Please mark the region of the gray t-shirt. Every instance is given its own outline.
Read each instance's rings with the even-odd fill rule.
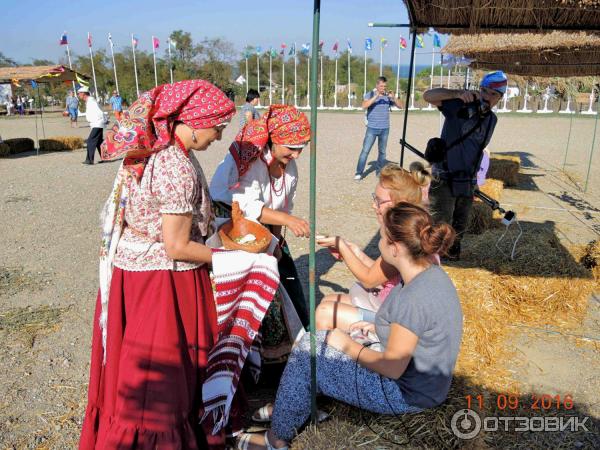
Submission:
[[[242,107],[240,115],[240,130],[246,123],[246,114],[247,112],[251,112],[252,116],[253,121],[254,120],[260,117],[259,113],[258,112],[253,105],[249,103],[245,103]]]
[[[430,408],[440,404],[446,399],[459,350],[462,336],[462,311],[455,287],[443,269],[436,265],[432,265],[404,286],[398,284],[390,293],[376,315],[375,322],[377,334],[383,345],[387,346],[391,324],[396,323],[409,330],[419,337],[418,343],[406,370],[397,382],[408,404],[423,408]]]
[[[367,125],[369,128],[380,129],[386,129],[390,127],[390,123],[389,119],[390,113],[390,109],[395,103],[387,96],[380,96],[378,100],[373,103],[366,111]],[[369,100],[375,96],[376,92],[374,90],[367,92],[364,96],[364,100]]]

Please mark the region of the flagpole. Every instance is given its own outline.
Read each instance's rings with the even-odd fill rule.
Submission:
[[[412,78],[411,99],[411,103],[410,110],[413,110],[420,109],[415,107],[414,102],[415,90],[416,66],[416,47],[417,46],[413,45],[413,51],[414,55],[413,57],[414,63],[412,66],[413,71],[412,72]],[[413,39],[416,39],[416,33],[413,37]]]
[[[363,98],[365,94],[366,96],[367,86],[367,51],[365,48],[364,53],[364,79],[363,94]]]
[[[447,80],[447,88],[450,89],[450,82],[451,72],[451,68],[449,65]]]
[[[294,92],[294,105],[297,109],[298,106],[297,99],[297,65],[296,44],[294,41]]]
[[[337,53],[336,51],[335,64],[335,73],[334,92],[334,109],[338,109],[337,102],[337,96],[338,76],[338,60]]]
[[[152,40],[153,56],[154,68],[155,84],[155,88],[158,84],[157,72],[156,61],[156,53],[155,42],[155,38],[156,37],[152,36]]]
[[[310,62],[311,60],[309,56],[307,54],[307,101],[306,108],[309,109],[310,107]]]
[[[248,59],[247,55],[245,55],[246,73],[246,93],[248,92],[249,88],[249,78],[248,63]]]
[[[382,76],[383,74],[383,65],[382,61],[383,57],[383,44],[380,39],[380,65],[379,76]]]
[[[285,104],[285,47],[281,50],[283,51],[282,56],[282,85],[281,100],[282,104]]]
[[[351,109],[351,91],[350,93],[351,85],[351,57],[350,48],[348,48],[348,84],[347,88],[348,92],[347,94],[348,98],[348,109]]]
[[[401,43],[399,39],[398,43],[399,47],[398,48],[398,61],[396,77],[396,82],[395,97],[399,99],[399,87],[400,73],[401,53]]]
[[[137,71],[136,56],[135,49],[136,47],[133,34],[131,34],[132,50],[133,55],[134,71],[135,76],[136,90],[137,95],[138,99],[140,95],[139,88],[138,75]]]
[[[430,85],[430,89],[434,88],[433,87],[434,66],[435,54],[435,48],[432,44],[432,53],[431,66]],[[422,109],[425,110],[433,110],[435,109],[429,102],[426,107]]]
[[[260,98],[260,53],[261,52],[257,51],[257,88],[259,95],[259,99],[258,104],[257,106],[261,107]]]
[[[320,54],[320,104],[319,108],[323,109],[324,108],[323,101],[323,53],[321,49]]]
[[[69,65],[69,67],[72,71],[72,66],[70,54],[70,50],[68,42],[68,38],[66,46],[68,59]],[[72,82],[73,92],[76,93],[75,85],[75,81],[73,80]]]
[[[172,58],[171,49],[171,40],[169,37],[167,41],[168,47],[169,64],[170,74],[170,81],[172,85],[174,81],[173,74]]]
[[[91,63],[92,72],[93,76],[95,91],[96,96],[96,100],[100,100],[98,98],[98,91],[96,79],[94,63],[93,59],[93,55],[91,45],[91,41],[90,39],[88,43],[89,48]],[[88,39],[89,37],[89,32],[88,34]]]
[[[111,35],[109,33],[109,38],[111,53],[112,60],[113,64],[113,68],[115,80],[115,84],[117,92],[118,94],[119,92],[118,80],[116,66],[114,55],[114,48],[113,50],[114,45],[113,44]]]
[[[272,47],[269,52],[269,105],[272,105]]]

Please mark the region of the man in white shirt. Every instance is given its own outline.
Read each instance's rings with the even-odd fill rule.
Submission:
[[[97,102],[90,94],[88,87],[82,87],[77,91],[79,99],[86,103],[86,118],[89,123],[91,130],[87,140],[87,156],[83,164],[92,165],[94,161],[94,155],[96,148],[100,155],[100,146],[103,141],[103,131],[105,123],[103,111],[102,111]],[[99,163],[103,162],[100,158]]]

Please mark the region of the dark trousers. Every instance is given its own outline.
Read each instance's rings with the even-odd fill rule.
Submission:
[[[87,156],[86,160],[92,162],[94,161],[94,155],[96,149],[100,156],[100,147],[103,141],[103,128],[92,128],[87,140]]]
[[[446,180],[441,179],[432,181],[429,191],[430,206],[430,210],[435,222],[444,222],[450,224],[455,230],[457,234],[455,242],[460,249],[460,241],[468,225],[469,217],[473,202],[473,197],[455,197],[452,195],[451,188]]]

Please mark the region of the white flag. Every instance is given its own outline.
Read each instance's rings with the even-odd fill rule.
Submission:
[[[244,85],[246,82],[246,80],[244,76],[240,75],[235,81],[236,83],[240,85]]]
[[[113,48],[113,43],[111,33],[109,33],[108,36],[108,38],[111,48]]]

